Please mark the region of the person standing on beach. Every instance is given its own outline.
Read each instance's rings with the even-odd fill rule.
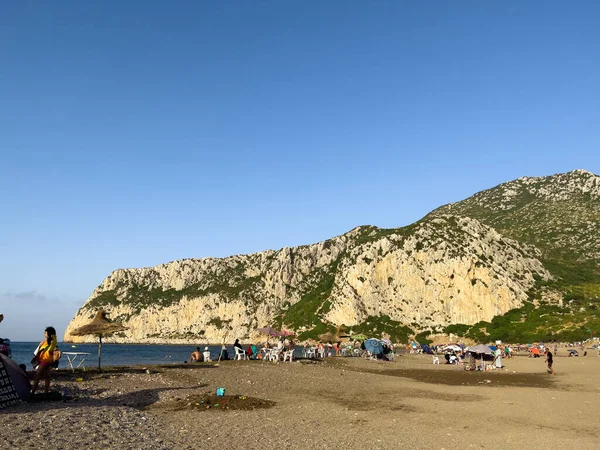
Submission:
[[[552,366],[553,366],[553,354],[547,348],[546,353],[546,361],[548,369],[548,373],[555,375],[555,373]]]
[[[236,339],[233,346],[234,348],[238,348],[239,350],[243,351],[243,348],[239,341],[239,339]]]
[[[34,378],[34,382],[32,390],[32,395],[37,390],[40,379],[44,377],[45,383],[45,393],[49,393],[50,381],[50,377],[53,361],[54,363],[54,351],[56,348],[56,330],[52,327],[47,327],[45,330],[45,334],[46,340],[41,342],[36,350],[34,359],[38,364]]]

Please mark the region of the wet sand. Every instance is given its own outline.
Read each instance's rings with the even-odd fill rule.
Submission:
[[[406,355],[393,362],[370,361],[358,358],[329,358],[321,362],[272,363],[257,361],[229,361],[213,364],[181,365],[107,369],[101,373],[90,371],[74,374],[65,370],[57,374],[52,385],[65,394],[65,401],[24,404],[0,411],[0,448],[38,448],[44,439],[46,449],[99,448],[163,449],[240,448],[265,449],[295,448],[443,449],[488,448],[493,449],[598,448],[600,433],[595,414],[600,408],[600,356],[572,358],[555,357],[556,376],[546,374],[544,360],[519,356],[505,361],[506,370],[486,372],[467,372],[454,366],[432,364],[430,355]],[[214,396],[217,387],[226,387],[226,397]]]

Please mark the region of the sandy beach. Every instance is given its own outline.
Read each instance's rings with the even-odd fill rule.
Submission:
[[[291,363],[244,361],[137,368],[107,368],[102,373],[61,371],[53,378],[53,388],[64,394],[64,401],[23,404],[0,411],[0,448],[21,449],[35,448],[58,449],[92,448],[115,449],[200,449],[204,448],[301,449],[371,448],[452,449],[479,448],[501,449],[598,448],[599,426],[595,414],[600,408],[600,357],[594,356],[568,358],[560,355],[555,358],[556,376],[546,374],[544,360],[519,356],[505,361],[506,370],[486,372],[467,372],[450,365],[433,365],[431,355],[405,355],[392,362],[370,361],[358,358],[327,358],[323,361],[298,361]],[[224,399],[213,396],[218,387],[227,388]]]

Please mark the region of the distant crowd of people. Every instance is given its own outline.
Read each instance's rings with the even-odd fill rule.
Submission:
[[[293,349],[295,348],[295,343],[292,339],[286,340],[281,337],[275,344],[271,344],[267,341],[261,346],[258,344],[248,344],[245,349],[237,338],[232,346],[234,353],[233,355],[230,354],[226,346],[222,345],[215,358],[207,345],[202,352],[200,347],[196,347],[195,351],[190,354],[190,362],[206,362],[231,360],[237,352],[243,352],[246,358],[251,359],[261,359],[262,357],[261,348],[276,348],[281,350],[281,351]]]
[[[231,355],[226,346],[222,345],[220,350],[215,354],[211,353],[209,346],[205,346],[203,352],[199,346],[190,355],[189,361],[192,363],[197,362],[209,362],[218,360],[222,361],[234,359],[238,355],[242,354],[245,359],[263,359],[269,354],[269,350],[277,351],[281,355],[286,352],[295,350],[296,344],[293,339],[286,339],[282,337],[270,344],[268,340],[261,344],[250,344],[244,347],[237,338],[232,346],[234,353]],[[317,357],[322,358],[336,356],[367,356],[383,360],[387,360],[394,359],[394,348],[391,342],[382,342],[382,350],[376,354],[371,354],[365,346],[364,340],[354,340],[347,342],[337,341],[319,342],[312,344],[305,341],[302,347],[302,356],[306,358]]]

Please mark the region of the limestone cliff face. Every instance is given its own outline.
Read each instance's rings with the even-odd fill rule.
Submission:
[[[471,324],[491,318],[521,305],[537,279],[551,279],[550,275],[539,260],[539,251],[502,236],[491,228],[473,219],[450,216],[438,216],[401,229],[384,230],[373,227],[359,227],[345,234],[317,244],[218,259],[211,258],[176,261],[150,268],[116,270],[97,287],[66,329],[64,341],[94,341],[93,337],[71,337],[72,330],[89,322],[99,308],[105,309],[111,318],[123,322],[130,330],[112,337],[112,342],[135,343],[195,343],[200,341],[218,343],[236,338],[257,339],[256,328],[276,323],[303,333],[322,322],[333,326],[361,324],[374,316],[384,316],[417,329],[458,323]]]
[[[504,238],[494,231],[473,220],[465,218],[442,217],[419,225],[414,234],[399,245],[393,245],[398,236],[391,235],[371,245],[356,248],[352,264],[343,265],[333,296],[333,305],[326,319],[334,323],[352,325],[362,322],[369,316],[387,315],[399,322],[419,328],[428,328],[455,323],[472,324],[482,320],[488,320],[513,308],[521,306],[534,282],[534,273],[548,279],[550,275],[536,258],[537,252],[531,248],[525,249],[515,242]],[[448,226],[449,220],[455,226]],[[425,248],[423,242],[429,242]]]

